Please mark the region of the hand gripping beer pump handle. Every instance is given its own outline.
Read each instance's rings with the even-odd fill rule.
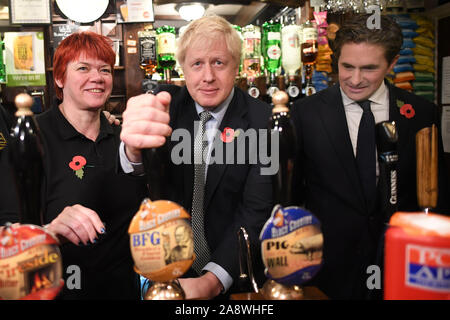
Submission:
[[[432,127],[427,127],[418,131],[416,135],[416,164],[417,192],[418,204],[426,213],[430,209],[436,207],[438,195],[438,158],[437,127],[433,123]]]
[[[239,256],[240,270],[239,281],[242,283],[247,283],[249,280],[254,291],[254,292],[258,293],[258,287],[254,277],[251,256],[251,251],[248,233],[244,227],[240,227],[238,231],[239,247]],[[244,271],[247,269],[247,272]]]

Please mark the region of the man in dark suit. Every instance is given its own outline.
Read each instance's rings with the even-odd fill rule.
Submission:
[[[324,235],[324,265],[314,281],[330,298],[345,299],[359,299],[367,297],[367,267],[376,263],[375,257],[385,223],[378,210],[380,206],[376,184],[379,170],[376,160],[375,123],[387,120],[395,120],[398,132],[398,209],[402,211],[419,211],[416,193],[415,134],[421,129],[435,124],[439,126],[438,108],[422,98],[395,87],[383,79],[391,71],[397,60],[402,41],[401,30],[393,20],[385,16],[381,16],[381,27],[374,29],[367,29],[368,15],[358,15],[339,30],[335,41],[339,72],[339,83],[314,95],[298,101],[293,107],[292,116],[298,135],[298,158],[296,164],[295,193],[294,198],[315,214],[321,222]],[[443,160],[442,142],[439,138],[439,202],[435,212],[446,212],[448,208],[449,190]],[[369,165],[359,162],[364,153],[368,152]],[[367,130],[366,124],[370,124],[368,131],[371,141],[359,134]],[[370,110],[364,110],[363,102],[369,100]]]
[[[125,144],[124,153],[135,169],[141,161],[140,149],[161,146],[172,132],[187,133],[190,139],[181,157],[187,156],[187,161],[179,163],[173,159],[169,170],[173,196],[170,200],[174,200],[191,212],[196,256],[193,267],[196,273],[191,270],[180,282],[188,298],[212,298],[224,292],[231,293],[239,275],[239,257],[237,231],[242,226],[247,229],[255,251],[259,252],[259,234],[272,209],[272,193],[270,176],[262,174],[261,161],[252,162],[251,143],[246,143],[245,156],[239,153],[237,130],[244,136],[250,130],[267,129],[271,108],[266,104],[253,98],[233,85],[239,68],[241,41],[238,35],[227,21],[216,16],[202,18],[191,23],[181,37],[177,49],[177,59],[183,69],[186,83],[185,87],[165,85],[157,88],[158,95],[146,94],[129,99],[123,117],[123,127],[121,137]],[[197,146],[202,145],[201,140],[208,141],[208,147],[198,155]],[[206,168],[201,166],[203,155],[212,160]],[[198,139],[198,133],[203,125],[207,137]],[[173,139],[167,142],[171,151],[179,143]],[[200,175],[205,184],[200,190],[197,183]],[[196,222],[199,216],[202,220],[199,232]],[[207,246],[202,246],[202,232]],[[223,148],[223,158],[219,151],[220,144]],[[234,144],[232,155],[229,144]],[[236,161],[240,156],[244,163]],[[214,132],[223,134],[214,136]],[[260,258],[253,262],[262,262]],[[208,131],[213,132],[213,136],[209,135]]]

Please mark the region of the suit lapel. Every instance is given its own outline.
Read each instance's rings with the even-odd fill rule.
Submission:
[[[229,105],[222,121],[219,126],[219,131],[222,132],[227,127],[234,129],[241,129],[246,130],[248,127],[248,123],[243,116],[247,113],[247,108],[245,104],[241,102],[242,98],[239,91],[235,89],[234,96]],[[233,158],[236,153],[236,145],[233,139],[234,149],[234,154],[226,154],[226,143],[222,142],[224,154],[224,163],[220,164],[218,163],[214,163],[208,166],[207,177],[205,191],[205,208],[207,208],[216,189],[226,170],[230,170],[230,166],[225,163],[233,163]]]
[[[399,165],[402,163],[401,158],[401,154],[407,154],[402,152],[402,150],[415,150],[415,145],[410,145],[415,143],[415,139],[409,139],[414,133],[410,125],[411,124],[411,120],[400,114],[400,109],[402,105],[409,102],[403,99],[396,94],[396,88],[392,85],[386,81],[387,86],[389,91],[389,121],[395,121],[398,134],[398,150],[400,158]]]
[[[408,137],[409,131],[409,125],[410,121],[404,116],[400,114],[400,107],[402,107],[397,104],[404,104],[408,102],[402,100],[397,96],[395,92],[395,88],[391,84],[386,81],[386,84],[388,88],[389,94],[389,121],[395,121],[398,129],[402,127],[402,137]]]
[[[354,188],[353,192],[359,203],[359,207],[366,207],[365,202],[356,165],[356,162],[350,138],[345,111],[342,101],[342,97],[339,87],[339,83],[334,86],[323,97],[325,101],[317,106],[320,114],[323,121],[324,127],[335,149],[338,158],[351,183]]]
[[[198,115],[196,111],[194,102],[188,93],[186,87],[183,87],[184,92],[185,93],[181,95],[183,98],[175,103],[182,106],[178,110],[179,113],[176,128],[183,128],[189,131],[191,139],[191,161],[187,164],[183,164],[183,184],[184,188],[183,193],[184,205],[187,210],[190,210],[192,204],[193,184],[194,177],[193,156],[194,152],[193,148],[194,138],[195,140],[194,131],[194,122],[200,120]]]

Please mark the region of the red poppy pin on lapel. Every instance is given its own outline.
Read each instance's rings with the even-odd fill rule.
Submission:
[[[86,164],[87,163],[85,158],[82,156],[76,155],[78,156],[74,156],[72,160],[69,164],[69,167],[75,172],[76,176],[80,179],[82,179],[84,174],[84,170],[83,169]]]
[[[398,106],[400,110],[400,114],[404,116],[408,119],[410,119],[414,117],[415,115],[415,111],[411,104],[406,104],[402,101],[401,100],[397,100],[397,106]]]
[[[235,131],[235,130],[229,127],[225,127],[221,135],[221,140],[225,143],[227,143],[232,142],[234,138],[239,136],[240,131],[238,130]]]

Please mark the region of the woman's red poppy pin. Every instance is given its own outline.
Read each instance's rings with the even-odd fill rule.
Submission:
[[[80,179],[82,179],[84,174],[84,170],[83,169],[86,164],[87,163],[85,158],[83,156],[77,155],[78,156],[74,156],[72,160],[69,164],[69,167],[75,172],[76,176]]]

